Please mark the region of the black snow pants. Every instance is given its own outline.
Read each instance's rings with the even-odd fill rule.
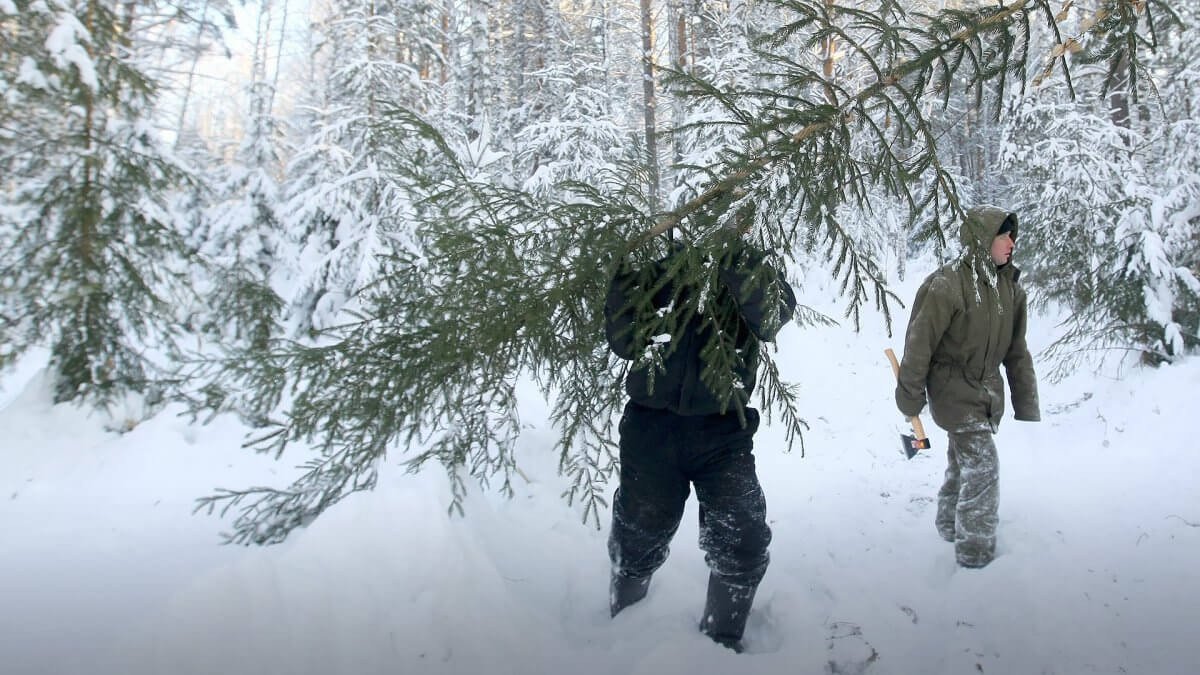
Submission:
[[[765,499],[755,471],[752,439],[760,421],[756,409],[745,408],[746,427],[742,427],[736,413],[685,416],[628,402],[620,423],[620,480],[614,501],[612,526],[608,546],[614,572],[632,578],[647,578],[666,560],[672,538],[682,518],[690,485],[694,485],[699,503],[700,530],[699,543],[713,576],[740,587],[756,587],[768,567],[771,532],[767,524]]]

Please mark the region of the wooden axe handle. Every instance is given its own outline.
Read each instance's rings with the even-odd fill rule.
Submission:
[[[923,426],[918,415],[909,418],[917,440],[924,440],[926,436]],[[886,348],[885,353],[891,364],[897,380],[899,379],[900,366],[896,356],[891,348]]]

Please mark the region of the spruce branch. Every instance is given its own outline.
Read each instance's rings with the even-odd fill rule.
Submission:
[[[696,196],[658,218],[655,225],[630,243],[632,249],[688,221],[691,216],[722,200],[730,202],[746,198],[754,189],[748,185],[762,172],[809,149],[815,140],[868,114],[872,100],[894,109],[888,90],[909,101],[912,112],[934,72],[940,73],[939,84],[933,88],[947,97],[955,74],[965,73],[965,86],[974,90],[981,101],[984,85],[994,80],[998,95],[1003,93],[1009,71],[1018,71],[1023,92],[1025,67],[1028,60],[1029,30],[1028,13],[1034,10],[1044,13],[1058,36],[1058,24],[1064,17],[1045,0],[1028,0],[972,11],[948,10],[937,16],[920,15],[930,27],[890,25],[873,14],[850,7],[837,6],[835,15],[825,3],[782,0],[778,4],[800,15],[763,41],[768,46],[782,46],[806,29],[813,31],[804,44],[810,44],[831,33],[846,41],[869,65],[875,79],[856,93],[841,91],[841,104],[825,109],[810,107],[812,118],[800,128],[766,144],[747,161],[741,162]],[[1122,27],[1127,52],[1136,55],[1138,14],[1144,4],[1126,1],[1117,3],[1119,13],[1106,15]],[[842,17],[852,18],[857,27],[876,31],[879,44],[893,46],[883,51],[897,60],[889,65],[881,62],[864,46],[868,43],[832,23]],[[695,96],[713,95],[741,121],[747,117],[742,108],[731,103],[733,96],[697,79],[686,91]],[[897,20],[905,15],[894,3],[883,3],[879,14],[894,12]],[[799,82],[823,81],[815,71],[798,78]],[[1065,54],[1057,53],[1065,77],[1071,82]],[[1011,31],[1014,21],[1021,30],[1020,50]],[[778,63],[783,57],[767,51],[761,55]],[[785,99],[785,92],[768,91],[769,98]],[[1084,33],[1108,30],[1094,25],[1084,28]],[[952,217],[962,215],[957,205],[952,205]],[[675,79],[687,79],[683,73],[671,73]],[[895,58],[899,52],[908,52],[908,58]],[[985,37],[997,42],[985,47]],[[1129,66],[1136,69],[1138,61],[1134,57]]]

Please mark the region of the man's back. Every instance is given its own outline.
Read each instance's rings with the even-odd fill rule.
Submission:
[[[626,380],[626,392],[638,404],[683,415],[702,415],[727,412],[731,408],[745,406],[756,384],[759,339],[773,339],[779,328],[790,319],[795,307],[795,296],[786,281],[762,261],[762,254],[737,252],[718,272],[718,282],[712,287],[702,308],[697,301],[698,287],[682,285],[676,279],[679,273],[670,256],[641,270],[627,270],[613,277],[605,307],[607,340],[616,355],[635,362]],[[639,301],[650,291],[655,291],[648,304]]]

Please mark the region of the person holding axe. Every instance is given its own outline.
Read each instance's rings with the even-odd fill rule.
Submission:
[[[912,306],[895,393],[898,409],[908,418],[917,417],[928,401],[934,423],[948,432],[948,464],[938,498],[936,526],[941,538],[954,543],[957,563],[966,568],[983,568],[994,558],[998,515],[998,457],[993,438],[1004,412],[1004,384],[999,369],[1003,363],[1011,391],[1015,420],[1040,421],[1036,376],[1026,342],[1027,300],[1019,281],[1020,271],[1010,263],[1018,231],[1016,214],[988,206],[967,211],[960,229],[962,256],[931,274],[920,286]]]
[[[611,563],[610,610],[612,617],[646,596],[652,575],[665,561],[692,486],[699,500],[700,542],[710,569],[706,603],[699,629],[718,643],[741,653],[743,633],[757,587],[766,570],[771,532],[767,523],[765,498],[754,467],[753,438],[759,423],[758,412],[747,404],[756,382],[760,340],[773,340],[780,328],[792,318],[797,301],[785,278],[766,262],[766,255],[727,229],[708,255],[698,247],[672,246],[668,256],[635,270],[624,260],[610,285],[605,306],[606,336],[612,352],[631,363],[624,386],[629,398],[619,425],[620,473],[614,500],[608,550]]]

